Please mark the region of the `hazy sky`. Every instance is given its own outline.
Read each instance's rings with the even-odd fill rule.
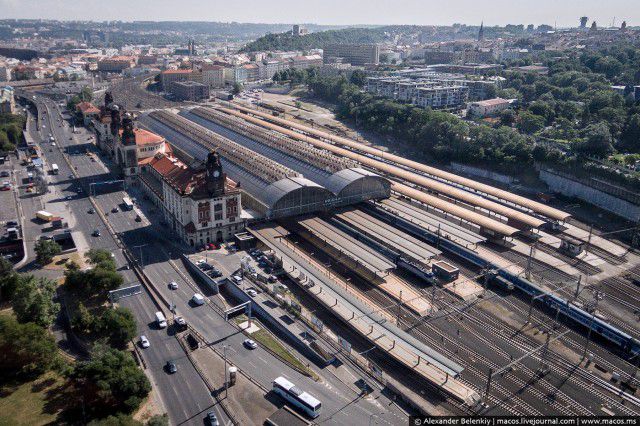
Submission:
[[[454,23],[478,24],[482,20],[488,25],[503,25],[507,23],[539,24],[544,23],[561,26],[576,26],[579,16],[586,16],[597,21],[599,26],[610,25],[615,17],[617,26],[625,19],[630,26],[640,25],[640,0],[377,0],[139,0],[0,0],[0,18],[46,18],[68,20],[184,20],[280,23],[359,24],[435,24],[448,25]]]

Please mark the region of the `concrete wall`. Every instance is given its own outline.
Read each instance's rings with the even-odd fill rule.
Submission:
[[[567,196],[575,197],[634,222],[640,220],[640,206],[634,204],[581,183],[545,170],[540,170],[540,178],[549,186],[552,191],[560,193]]]
[[[454,171],[465,174],[484,178],[489,179],[506,184],[510,184],[514,182],[515,178],[484,169],[452,162],[450,166]]]

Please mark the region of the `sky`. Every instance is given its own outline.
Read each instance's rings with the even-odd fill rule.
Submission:
[[[312,23],[334,25],[380,24],[450,25],[454,23],[477,25],[482,21],[487,25],[524,24],[548,24],[560,27],[577,26],[579,16],[587,16],[602,26],[610,25],[614,20],[617,26],[625,19],[630,26],[640,25],[640,0],[416,0],[242,0],[238,1],[222,0],[0,0],[0,18],[35,18],[69,20],[145,20],[206,21],[270,23]]]

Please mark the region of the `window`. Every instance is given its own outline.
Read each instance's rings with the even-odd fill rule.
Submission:
[[[215,215],[214,219],[217,221],[219,221],[223,219],[222,213],[215,213]]]

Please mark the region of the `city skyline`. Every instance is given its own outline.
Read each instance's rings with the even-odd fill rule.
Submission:
[[[404,0],[397,1],[385,0],[376,2],[375,9],[366,0],[352,0],[345,2],[334,0],[300,2],[291,0],[279,0],[268,2],[249,0],[241,4],[187,0],[182,1],[178,10],[174,3],[167,0],[111,0],[109,8],[105,8],[103,3],[97,0],[0,0],[0,7],[4,12],[4,18],[23,19],[91,20],[101,21],[105,20],[198,21],[265,23],[309,23],[325,25],[450,25],[455,23],[478,25],[482,21],[488,26],[511,24],[546,24],[561,27],[576,27],[580,16],[589,16],[589,22],[595,21],[601,26],[619,25],[624,20],[632,26],[640,22],[640,11],[631,0],[613,0],[605,3],[594,0],[554,2],[550,0],[543,0],[515,6],[513,1],[497,0],[481,3],[470,0],[462,0],[454,6],[441,4],[434,1]]]

